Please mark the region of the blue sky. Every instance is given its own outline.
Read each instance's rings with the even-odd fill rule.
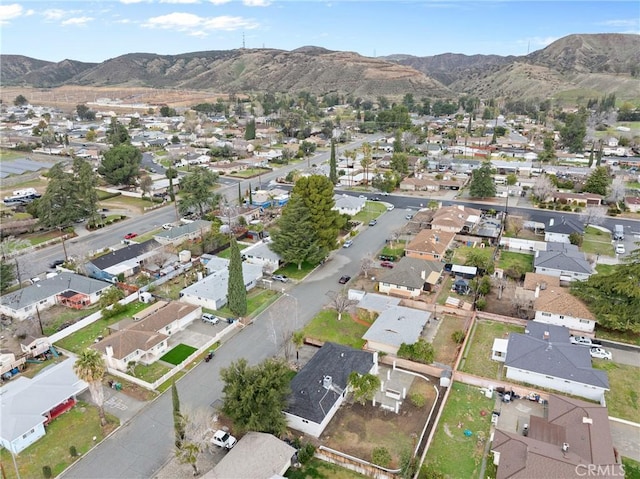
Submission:
[[[140,52],[163,54],[176,54],[209,50],[225,50],[243,47],[243,39],[247,48],[273,48],[289,50],[308,45],[320,46],[328,49],[354,51],[366,56],[380,56],[401,53],[423,56],[444,53],[519,55],[542,48],[557,39],[572,33],[640,33],[640,4],[638,0],[616,1],[534,1],[396,0],[392,1],[338,0],[125,0],[18,1],[4,0],[0,7],[0,53],[18,54],[49,61],[68,59],[90,62],[99,62],[128,53]]]

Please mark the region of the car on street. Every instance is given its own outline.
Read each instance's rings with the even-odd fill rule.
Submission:
[[[162,228],[165,230],[171,230],[173,227],[174,226],[170,223],[166,223],[162,225]]]
[[[395,207],[394,205],[388,205],[387,207],[387,211],[393,211]]]
[[[380,201],[380,198],[376,196],[370,199],[373,201]]]
[[[624,254],[625,252],[625,246],[622,244],[617,244],[615,248],[615,253],[618,254]]]
[[[348,248],[352,246],[353,244],[353,240],[348,239],[350,240],[346,240],[343,245],[343,248]]]
[[[216,431],[210,441],[215,445],[222,448],[231,449],[235,445],[237,441],[235,437],[231,435],[227,432],[221,429]]]
[[[611,352],[599,347],[592,347],[590,350],[590,356],[593,358],[609,360],[613,359],[612,358],[612,354]]]
[[[281,282],[286,283],[290,280],[289,279],[287,276],[279,274],[277,274],[272,276],[272,279],[276,281],[280,281]]]
[[[381,195],[384,196],[389,196],[389,193],[387,192],[381,192]]]
[[[411,220],[413,217],[413,215],[411,214],[407,214],[405,217],[406,220]]]
[[[570,338],[570,342],[571,344],[588,346],[590,347],[597,346],[601,345],[601,343],[588,337],[582,336],[571,336]]]
[[[51,269],[55,269],[59,266],[63,265],[65,261],[62,259],[58,259],[53,261],[49,264],[49,268]]]
[[[127,233],[124,237],[124,239],[132,239],[138,236],[138,234],[136,233]]]
[[[342,275],[344,276],[341,276],[338,282],[340,283],[338,284],[345,284],[349,282],[351,278],[351,277],[347,275]]]
[[[369,222],[369,226],[375,226],[377,224],[377,220],[375,219],[371,219]]]
[[[220,322],[220,318],[212,314],[208,313],[203,313],[202,316],[202,321],[206,323],[212,324],[214,325],[219,323]]]
[[[364,195],[359,195],[359,198],[362,199],[366,199],[366,196]]]
[[[393,263],[389,261],[382,261],[380,264],[381,267],[392,269],[394,267],[394,263]]]

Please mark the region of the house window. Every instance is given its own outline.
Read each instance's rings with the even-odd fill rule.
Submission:
[[[412,287],[407,287],[406,290],[409,291],[413,291],[416,289]]]
[[[544,317],[550,317],[552,316],[551,313],[542,312],[541,315]]]
[[[589,324],[590,321],[589,320],[581,319],[578,321],[583,324]]]

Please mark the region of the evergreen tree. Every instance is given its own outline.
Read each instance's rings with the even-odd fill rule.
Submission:
[[[564,126],[560,130],[560,135],[564,146],[568,147],[570,151],[575,153],[583,151],[583,144],[586,133],[586,126],[587,114],[585,109],[581,108],[577,113],[570,113],[566,115]]]
[[[335,142],[332,138],[331,142],[330,165],[330,172],[329,177],[331,181],[334,185],[338,183],[337,166],[336,151],[335,146]]]
[[[256,124],[254,119],[253,119],[248,122],[245,130],[245,134],[244,139],[247,140],[254,140],[256,137]]]
[[[333,209],[335,205],[334,194],[334,186],[328,177],[320,175],[312,175],[312,176],[300,178],[296,183],[291,193],[291,200],[297,196],[303,201],[310,213],[313,228],[308,234],[314,235],[319,241],[319,246],[327,251],[331,251],[337,247],[336,240],[340,229],[344,227],[346,223],[346,218]]]
[[[167,168],[165,173],[166,177],[169,181],[168,193],[172,202],[175,202],[175,192],[174,187],[173,180],[178,177],[178,172],[175,168],[171,167],[168,167],[170,168]]]
[[[229,308],[234,315],[241,317],[246,315],[247,311],[247,299],[246,288],[243,276],[242,261],[239,247],[235,238],[231,238],[230,253],[228,284],[227,299]]]
[[[197,167],[193,172],[182,179],[180,185],[182,193],[182,198],[179,204],[179,209],[183,214],[190,210],[195,209],[201,217],[210,209],[216,208],[220,201],[220,195],[210,192],[211,188],[215,185],[218,179],[218,175],[209,169],[201,167]]]
[[[496,190],[491,171],[491,162],[485,161],[480,168],[473,170],[470,186],[469,196],[473,198],[483,198],[494,197],[496,193]]]
[[[597,166],[588,177],[583,190],[586,192],[597,194],[604,196],[606,196],[608,187],[611,183],[611,180],[607,172],[606,168],[601,166]]]
[[[65,172],[63,163],[56,163],[49,171],[49,181],[45,194],[37,201],[37,213],[41,224],[46,227],[50,227],[66,226],[81,218],[84,214],[82,203],[78,186],[72,174]]]
[[[241,205],[243,204],[243,199],[241,191],[241,184],[239,181],[238,186],[238,204]]]
[[[74,179],[77,185],[77,192],[79,196],[80,207],[85,217],[90,218],[93,223],[97,223],[97,207],[99,199],[96,189],[97,185],[97,177],[90,163],[81,158],[74,158],[73,163]]]
[[[103,176],[108,183],[112,185],[134,185],[139,174],[139,171],[142,158],[142,153],[135,147],[127,143],[123,143],[105,151],[103,160],[98,168],[98,173]]]
[[[7,288],[9,288],[15,279],[15,265],[4,261],[0,265],[0,293],[4,293]]]
[[[117,147],[118,145],[130,143],[131,138],[130,137],[127,128],[123,125],[117,122],[117,117],[112,117],[110,125],[106,132],[106,136],[107,142],[111,144],[113,147]]]
[[[314,228],[310,212],[301,198],[296,197],[291,199],[283,211],[276,230],[271,235],[272,241],[269,245],[272,250],[280,255],[285,262],[297,264],[300,271],[303,262],[316,263],[326,256],[326,249],[321,248],[319,239],[311,232]]]

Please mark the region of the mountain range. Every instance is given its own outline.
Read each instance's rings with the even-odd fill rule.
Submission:
[[[411,93],[417,98],[452,98],[463,94],[483,97],[522,98],[544,98],[554,96],[595,97],[610,93],[624,99],[640,99],[640,35],[626,34],[576,34],[563,37],[544,48],[524,56],[468,55],[450,53],[421,57],[400,54],[383,57],[365,57],[353,52],[335,51],[309,46],[290,51],[271,49],[243,49],[186,53],[178,55],[161,55],[146,53],[131,53],[98,63],[85,63],[72,60],[50,62],[19,55],[0,55],[0,84],[7,86],[50,88],[71,85],[94,87],[141,87],[217,91],[221,93],[278,92],[306,91],[320,95],[334,92],[369,98],[381,95],[396,97]]]

